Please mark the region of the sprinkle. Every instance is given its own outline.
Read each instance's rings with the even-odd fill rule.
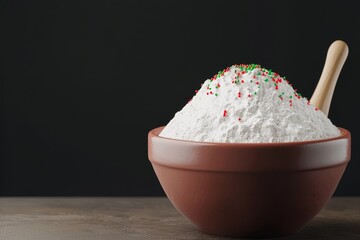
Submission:
[[[195,90],[195,93],[198,93],[198,90]]]
[[[238,92],[238,98],[242,97],[241,96],[241,92]]]
[[[224,110],[223,115],[223,117],[226,117],[227,115],[227,110]]]
[[[318,108],[316,106],[315,110],[318,111]]]
[[[251,94],[248,94],[248,97],[251,97]]]
[[[244,83],[244,80],[241,80],[241,83]]]
[[[241,118],[238,118],[238,121],[241,121]]]

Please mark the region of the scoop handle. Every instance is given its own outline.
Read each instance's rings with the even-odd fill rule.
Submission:
[[[324,67],[322,73],[315,90],[311,98],[310,102],[319,109],[326,115],[328,115],[329,110],[333,94],[336,84],[338,77],[348,55],[348,46],[344,41],[338,40],[331,44],[328,50],[326,59]]]

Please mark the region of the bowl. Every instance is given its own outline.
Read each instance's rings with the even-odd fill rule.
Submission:
[[[160,127],[150,131],[148,135],[148,156],[161,185],[167,196],[176,209],[191,222],[199,230],[205,233],[213,235],[236,237],[280,237],[293,234],[306,225],[326,204],[330,199],[336,188],[350,159],[351,137],[349,130],[339,128],[342,134],[338,137],[314,141],[275,143],[215,143],[188,141],[172,139],[158,136],[164,127]]]

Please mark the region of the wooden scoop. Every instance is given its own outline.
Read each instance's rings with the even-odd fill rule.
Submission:
[[[326,115],[328,115],[329,110],[333,94],[336,84],[338,77],[348,55],[348,47],[346,43],[340,40],[337,40],[331,44],[328,50],[326,59],[325,63],[320,79],[312,96],[310,102],[319,109]]]

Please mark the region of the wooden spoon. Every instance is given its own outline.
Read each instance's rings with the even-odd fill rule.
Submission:
[[[326,115],[328,115],[329,110],[333,94],[336,84],[338,77],[348,55],[348,46],[344,41],[338,40],[331,44],[328,50],[326,59],[325,63],[320,79],[312,96],[310,102],[319,109]]]

